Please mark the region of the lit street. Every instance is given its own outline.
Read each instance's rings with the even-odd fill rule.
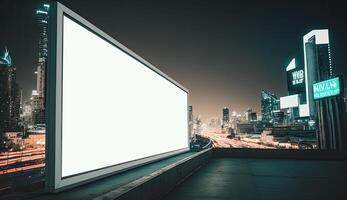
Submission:
[[[240,140],[235,138],[229,139],[231,138],[227,138],[228,134],[222,132],[217,130],[213,131],[203,131],[201,135],[210,139],[213,141],[213,145],[214,147],[225,148],[253,148],[270,149],[274,149],[274,147],[270,147],[262,144],[260,144],[259,140],[253,140],[244,138],[240,138]]]
[[[0,156],[0,175],[2,174],[6,174],[31,169],[44,167],[45,152],[45,148],[37,148],[39,149],[21,151],[5,153],[1,153]]]

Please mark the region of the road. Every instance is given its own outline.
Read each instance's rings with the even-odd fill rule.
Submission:
[[[213,141],[213,145],[214,147],[225,148],[249,148],[268,149],[274,149],[274,147],[267,146],[260,143],[259,140],[246,138],[237,139],[233,138],[231,139],[226,137],[229,135],[227,134],[217,130],[213,130],[215,131],[205,131],[201,133],[201,135],[210,139]]]
[[[25,170],[44,167],[45,153],[45,149],[43,148],[36,148],[38,149],[20,151],[12,152],[8,152],[0,153],[0,175],[5,174],[22,171]]]

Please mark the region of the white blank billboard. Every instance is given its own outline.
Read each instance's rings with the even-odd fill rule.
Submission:
[[[284,96],[286,97],[280,97],[280,108],[283,109],[287,108],[298,107],[299,105],[299,98],[298,94],[294,94],[296,95]]]
[[[57,22],[58,29],[57,60],[57,90],[56,97],[57,101],[55,139],[55,162],[55,175],[54,190],[67,186],[90,180],[96,177],[122,170],[184,151],[189,150],[188,125],[188,91],[173,80],[138,56],[71,11],[58,3],[61,10],[62,20]],[[59,53],[61,53],[61,67],[59,63]],[[71,12],[68,17],[64,12]],[[61,41],[59,37],[59,31],[61,31]]]
[[[187,110],[187,93],[166,79],[126,53],[70,19],[64,16],[63,23],[63,65],[62,150],[62,173],[63,177],[97,169],[179,149],[188,147]]]

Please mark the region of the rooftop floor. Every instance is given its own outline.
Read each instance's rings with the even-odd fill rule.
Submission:
[[[168,194],[165,200],[214,200],[233,199],[238,200],[255,199],[259,200],[280,199],[335,199],[347,200],[347,161],[328,161],[306,160],[268,159],[230,158],[217,158],[210,159],[208,164],[203,167]]]
[[[38,191],[13,191],[14,193],[0,195],[0,199],[62,199],[127,200],[131,199],[152,200],[156,199],[171,200],[213,200],[234,199],[238,200],[251,199],[315,199],[322,199],[347,200],[347,161],[345,152],[282,150],[227,149],[210,148],[199,152],[191,151],[148,164],[65,191],[53,194],[44,192],[42,188]]]
[[[165,167],[190,156],[195,154],[196,152],[191,151],[174,156],[155,162],[138,167],[127,171],[104,178],[100,180],[85,184],[72,189],[68,190],[58,193],[45,193],[42,188],[33,192],[23,191],[15,191],[8,194],[0,195],[0,199],[39,199],[37,200],[46,199],[55,199],[59,200],[64,199],[92,199],[104,194],[108,192],[132,182],[150,174]]]

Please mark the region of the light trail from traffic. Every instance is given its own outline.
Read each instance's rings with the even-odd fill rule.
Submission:
[[[262,144],[256,140],[243,140],[242,138],[238,139],[234,138],[227,138],[228,134],[218,130],[213,130],[215,131],[205,131],[201,133],[201,136],[206,137],[212,140],[213,142],[213,146],[219,148],[248,148],[267,149],[275,149],[275,147],[267,146],[263,144]]]

